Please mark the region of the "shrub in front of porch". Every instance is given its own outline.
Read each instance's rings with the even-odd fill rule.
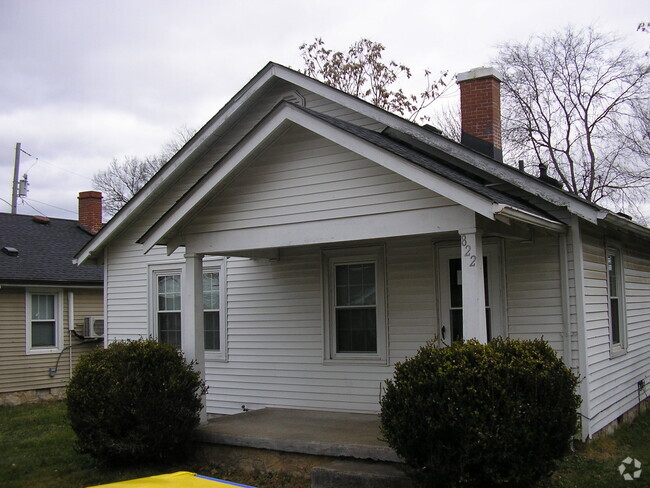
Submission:
[[[576,394],[577,378],[561,361],[550,346],[543,340],[525,341],[505,339],[496,339],[485,345],[472,340],[442,349],[429,344],[421,348],[414,357],[396,365],[393,379],[387,380],[385,393],[380,401],[382,433],[389,444],[413,469],[414,480],[421,486],[462,487],[530,486],[551,472],[557,461],[565,455],[578,428],[580,397]]]
[[[180,351],[168,345],[160,344],[152,340],[115,342],[106,349],[96,349],[81,358],[75,369],[67,390],[67,404],[70,423],[78,438],[76,446],[79,451],[110,464],[127,464],[139,462],[172,461],[184,456],[190,445],[192,431],[199,423],[203,396],[207,390],[198,372],[193,370],[193,364],[187,363]]]

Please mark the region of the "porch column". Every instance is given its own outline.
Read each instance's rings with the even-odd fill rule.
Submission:
[[[482,238],[475,228],[460,229],[461,245],[462,293],[463,317],[463,336],[465,340],[474,338],[483,343],[487,343],[487,330],[485,304],[485,289],[483,263]]]
[[[185,265],[181,287],[182,291],[182,348],[187,361],[196,361],[196,369],[201,373],[201,379],[205,380],[204,328],[203,299],[203,254],[185,254]],[[203,401],[204,407],[201,412],[201,423],[207,422],[207,416],[204,396]]]

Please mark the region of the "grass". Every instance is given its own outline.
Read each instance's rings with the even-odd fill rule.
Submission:
[[[306,480],[278,474],[251,474],[192,462],[170,466],[137,466],[126,468],[113,468],[100,465],[88,456],[75,452],[73,445],[76,437],[68,424],[64,402],[56,402],[14,407],[0,407],[0,486],[4,488],[80,488],[130,479],[178,471],[188,471],[261,488],[307,488],[310,484]]]
[[[539,488],[609,488],[626,487],[631,488],[650,487],[650,410],[647,410],[632,423],[621,427],[611,436],[602,437],[581,447],[574,453],[563,460],[558,468],[551,478],[539,484]],[[625,481],[619,472],[618,468],[622,461],[628,457],[639,460],[642,464],[642,472],[640,478],[630,481]],[[628,468],[625,472],[632,473],[633,469]]]
[[[58,402],[16,407],[0,407],[0,486],[4,488],[79,488],[175,471],[192,471],[205,475],[263,488],[308,488],[309,482],[304,479],[275,474],[253,474],[190,462],[182,465],[164,466],[139,466],[127,468],[111,468],[100,465],[87,456],[76,453],[73,447],[75,437],[67,422],[64,403]],[[622,427],[612,436],[601,438],[582,447],[561,462],[559,467],[552,477],[539,484],[539,488],[585,488],[650,487],[650,410],[640,416],[634,423]],[[618,466],[628,456],[642,461],[642,477],[631,482],[625,481],[619,473]]]

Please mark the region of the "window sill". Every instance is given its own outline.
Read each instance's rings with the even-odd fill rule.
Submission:
[[[210,361],[215,362],[227,362],[228,360],[226,356],[225,352],[210,350],[206,350],[204,354],[205,356],[205,360],[206,362]]]
[[[610,360],[613,359],[623,356],[627,354],[627,350],[624,348],[618,345],[614,346],[611,346],[610,351]]]
[[[41,349],[28,349],[26,352],[27,355],[34,355],[53,354],[57,354],[61,352],[61,349],[57,348],[45,348]]]
[[[389,363],[386,358],[375,355],[365,357],[357,355],[351,356],[346,356],[340,354],[333,358],[326,358],[323,362],[324,365],[360,365],[381,366],[385,366]]]

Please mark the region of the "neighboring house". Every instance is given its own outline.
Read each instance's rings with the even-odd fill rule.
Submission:
[[[412,355],[429,339],[445,344],[471,336],[483,341],[498,335],[527,339],[543,337],[581,377],[583,436],[588,438],[633,408],[647,395],[642,386],[650,374],[650,229],[559,189],[549,177],[537,177],[501,163],[499,80],[493,69],[477,69],[459,76],[463,115],[463,145],[448,139],[430,127],[415,124],[287,68],[271,62],[226,104],[77,255],[78,263],[102,263],[106,270],[107,341],[151,336],[180,347],[197,362],[210,387],[207,397],[207,413],[235,413],[244,408],[276,407],[376,413],[383,381],[392,375],[394,363]]]
[[[101,340],[93,337],[103,336],[103,269],[98,266],[75,266],[71,260],[101,227],[101,192],[82,192],[79,196],[79,221],[23,215],[0,213],[0,352],[0,405],[15,404],[61,396],[78,358]],[[85,330],[85,322],[95,326],[95,330]],[[94,323],[85,319],[93,317]]]

